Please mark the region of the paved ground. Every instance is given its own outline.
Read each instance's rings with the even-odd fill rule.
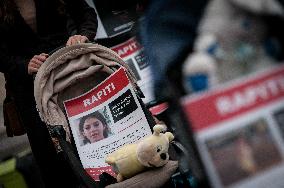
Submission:
[[[0,73],[0,160],[7,157],[18,154],[19,153],[30,149],[28,140],[26,135],[22,136],[11,137],[7,137],[3,121],[3,101],[5,97],[5,90],[4,85],[5,83],[4,78],[2,73]]]

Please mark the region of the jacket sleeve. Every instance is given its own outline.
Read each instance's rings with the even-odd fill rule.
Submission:
[[[8,73],[15,76],[16,77],[21,77],[21,78],[25,77],[29,77],[28,70],[28,62],[31,59],[25,56],[21,56],[11,55],[8,50],[4,45],[2,42],[0,45],[0,72],[4,73]]]
[[[70,1],[65,0],[66,7],[67,13],[70,17],[74,25],[69,25],[69,30],[71,28],[76,30],[75,34],[83,35],[87,37],[89,40],[93,40],[95,38],[98,24],[97,23],[97,16],[95,10],[88,5],[85,1],[86,0],[68,0]]]

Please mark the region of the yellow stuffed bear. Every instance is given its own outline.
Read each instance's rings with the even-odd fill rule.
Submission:
[[[107,157],[105,161],[114,168],[114,170],[117,174],[117,181],[120,182],[127,178],[129,178],[149,168],[154,167],[159,167],[164,165],[168,162],[169,158],[168,152],[169,144],[174,138],[173,134],[169,132],[164,133],[160,133],[166,129],[165,125],[158,124],[153,127],[154,132],[153,135],[148,136],[144,138],[136,144],[132,144],[126,145],[120,148],[109,155]]]

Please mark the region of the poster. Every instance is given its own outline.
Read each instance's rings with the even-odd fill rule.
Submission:
[[[148,63],[146,56],[144,54],[144,50],[143,48],[136,39],[136,37],[133,37],[128,40],[118,45],[111,47],[112,51],[113,50],[127,63],[137,79],[137,83],[140,88],[145,96],[146,97],[142,99],[144,103],[148,103],[152,101],[154,101],[153,84],[152,76],[149,64]]]
[[[182,104],[188,119],[194,132],[194,136],[205,167],[213,187],[233,187],[237,188],[256,187],[261,188],[270,187],[283,187],[284,185],[284,126],[284,66],[280,65],[271,69],[256,73],[248,77],[228,83],[220,87],[206,93],[189,96],[182,99]]]
[[[96,39],[110,38],[126,32],[131,30],[134,24],[140,17],[144,9],[144,4],[136,1],[126,1],[122,2],[118,1],[103,0],[105,1],[97,0],[85,0],[92,8],[94,8],[97,14],[98,24],[98,28],[97,32]]]
[[[120,68],[103,82],[88,92],[82,95],[64,102],[64,104],[71,130],[82,165],[86,171],[94,180],[98,181],[100,173],[105,172],[114,175],[112,168],[107,164],[105,162],[106,156],[114,151],[118,148],[126,144],[134,143],[147,135],[151,134],[150,128],[144,113],[133,89],[129,81],[124,68]]]

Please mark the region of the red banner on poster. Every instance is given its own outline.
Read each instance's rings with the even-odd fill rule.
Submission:
[[[255,109],[276,101],[284,97],[284,66],[278,67],[270,71],[251,77],[233,85],[225,88],[218,89],[208,93],[195,98],[189,97],[184,99],[182,103],[185,111],[192,126],[195,131],[200,131],[222,121],[227,120],[235,116],[243,114]]]
[[[113,50],[122,58],[123,58],[130,55],[131,54],[141,49],[142,48],[140,44],[137,41],[135,37],[132,38],[127,41],[123,43],[118,45],[111,48]]]
[[[124,69],[119,69],[117,73],[116,74],[112,74],[107,80],[103,82],[95,88],[82,96],[80,96],[65,103],[66,109],[66,111],[69,117],[76,115],[91,109],[103,103],[112,97],[116,94],[123,88],[127,86],[130,83],[128,79]]]

